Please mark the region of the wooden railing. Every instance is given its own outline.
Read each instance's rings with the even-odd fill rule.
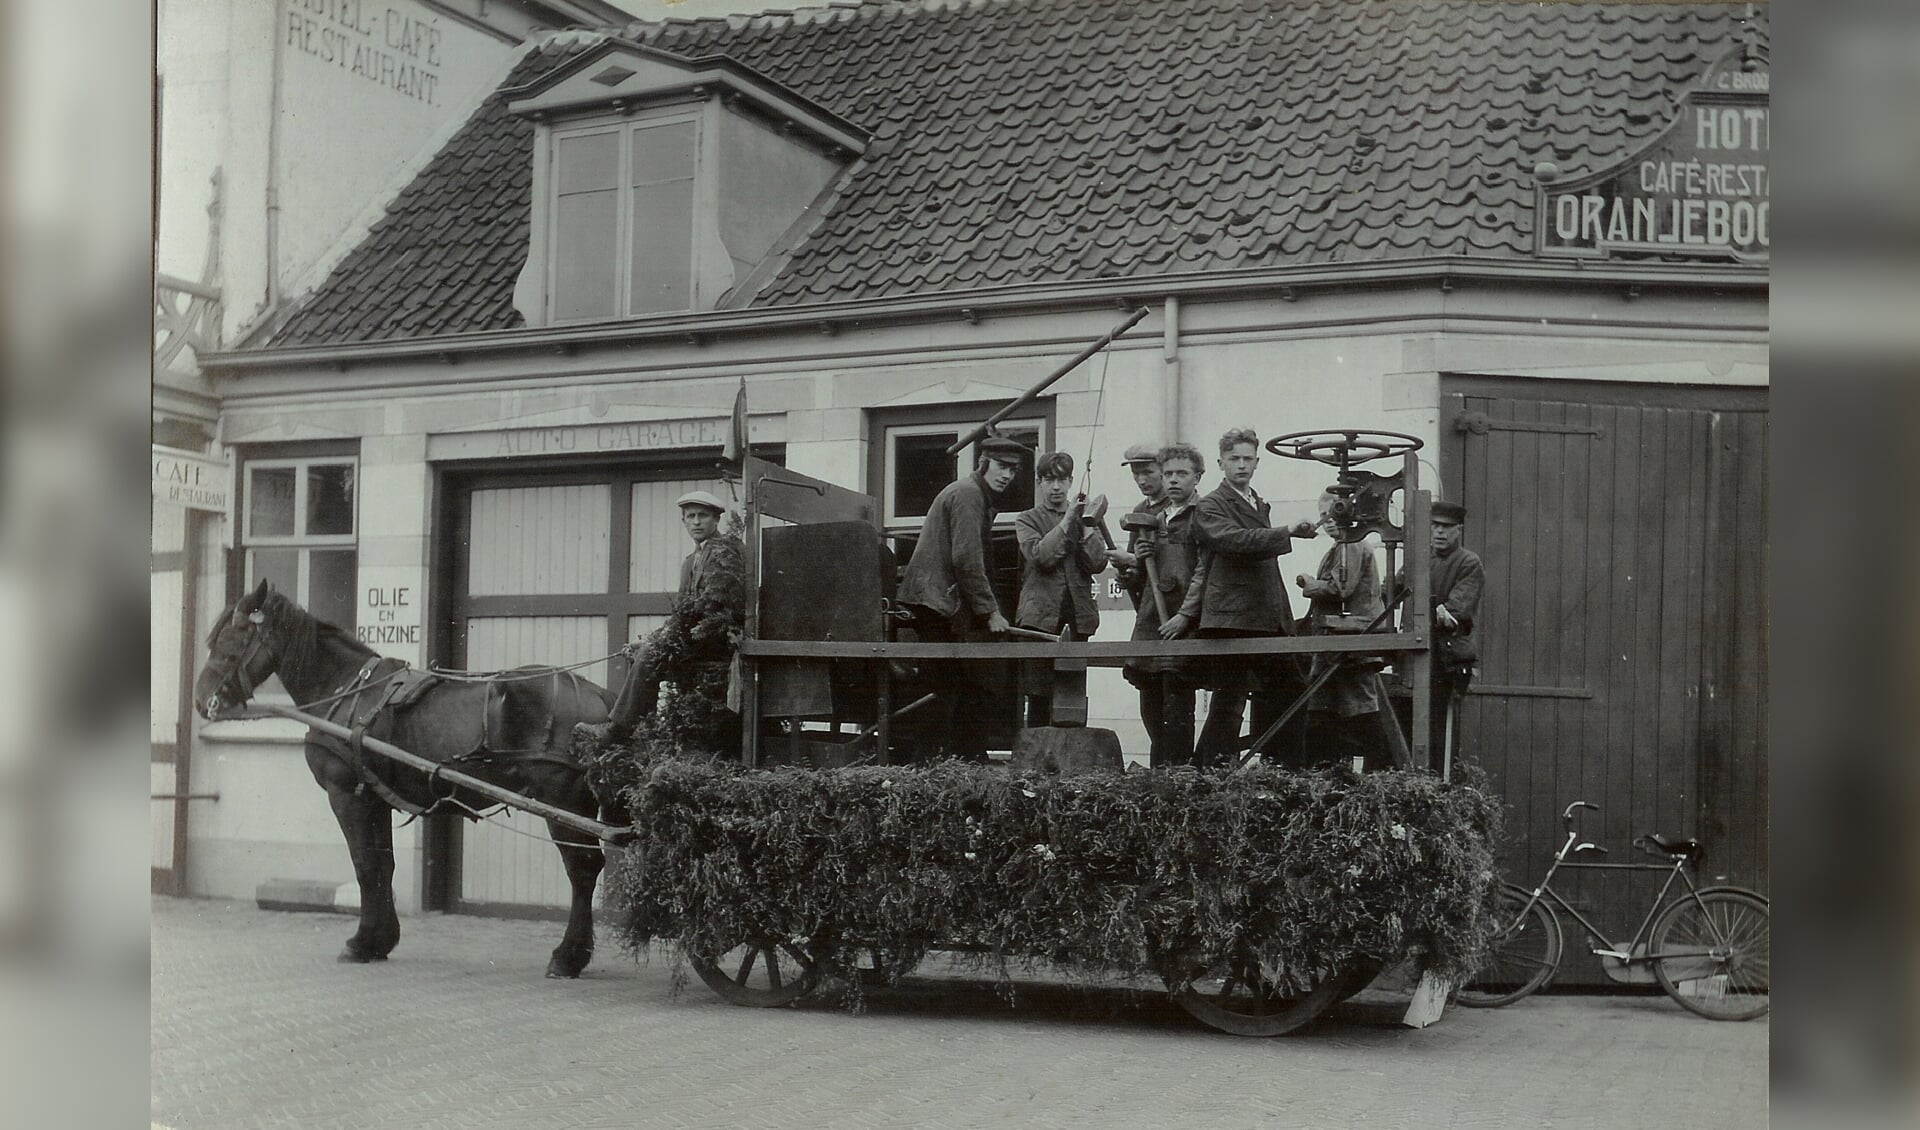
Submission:
[[[170,369],[183,351],[190,348],[195,355],[218,348],[221,316],[221,293],[220,288],[156,273],[154,293],[154,365],[156,372]]]

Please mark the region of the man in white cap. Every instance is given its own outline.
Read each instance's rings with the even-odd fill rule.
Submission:
[[[708,490],[688,491],[677,500],[683,526],[695,547],[681,564],[674,615],[703,615],[705,610],[689,608],[689,599],[703,598],[722,605],[730,603],[727,588],[741,583],[745,547],[739,539],[720,532],[721,520],[732,507]],[[628,678],[610,713],[608,739],[620,742],[630,735],[635,721],[655,708],[663,679],[651,650],[642,644],[637,648]],[[731,603],[738,605],[738,593],[734,593]]]

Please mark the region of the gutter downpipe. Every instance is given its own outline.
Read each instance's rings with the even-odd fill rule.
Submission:
[[[1179,324],[1180,298],[1170,295],[1163,300],[1163,416],[1162,445],[1177,441],[1181,434],[1180,410],[1181,394],[1181,364],[1179,356]]]
[[[280,213],[278,174],[285,59],[284,39],[279,30],[283,25],[286,0],[277,0],[273,6],[273,49],[271,65],[265,201],[266,213],[265,249],[266,267],[264,306],[270,317],[280,298],[280,289],[277,277]]]

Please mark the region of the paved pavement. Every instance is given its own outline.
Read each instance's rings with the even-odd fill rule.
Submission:
[[[988,987],[936,975],[871,995],[867,1013],[852,1017],[820,1004],[771,1011],[731,1007],[690,978],[677,990],[674,963],[661,955],[637,962],[605,936],[588,975],[570,983],[541,976],[559,924],[433,915],[403,919],[404,940],[388,963],[340,966],[333,959],[353,923],[340,915],[262,911],[247,903],[154,899],[152,923],[152,1121],[179,1130],[227,1127],[1043,1127],[1609,1127],[1756,1128],[1767,1124],[1767,1020],[1732,1025],[1695,1018],[1661,996],[1541,996],[1500,1011],[1450,1010],[1438,1025],[1419,1031],[1397,1025],[1407,998],[1370,990],[1300,1034],[1269,1040],[1236,1039],[1198,1026],[1161,994],[1023,986],[1012,1006]]]

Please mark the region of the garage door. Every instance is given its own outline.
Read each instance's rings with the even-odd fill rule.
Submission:
[[[729,498],[728,485],[705,472],[705,468],[673,466],[607,468],[548,473],[451,477],[446,518],[451,535],[448,663],[472,670],[497,670],[527,664],[565,665],[602,658],[661,623],[672,607],[680,562],[689,548],[673,503],[683,492],[701,488]],[[456,825],[457,832],[434,840],[452,864],[439,896],[450,909],[482,913],[525,914],[564,910],[570,898],[566,878],[542,820],[504,812],[484,823]],[[624,678],[624,665],[616,660],[583,670],[585,677],[606,686]]]

